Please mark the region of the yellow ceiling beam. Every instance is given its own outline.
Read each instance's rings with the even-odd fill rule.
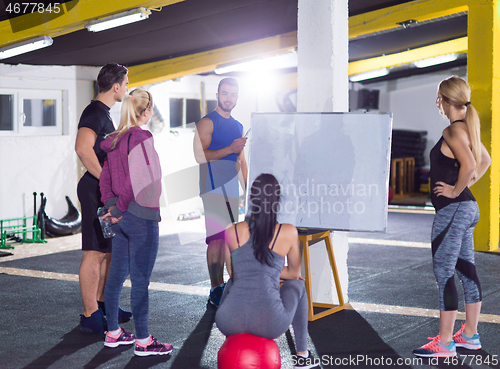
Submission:
[[[349,37],[353,38],[372,33],[402,27],[398,23],[412,19],[420,22],[462,12],[467,11],[469,2],[474,0],[418,0],[357,15],[349,18]]]
[[[357,61],[349,63],[349,68],[348,72],[349,76],[383,68],[387,68],[410,63],[415,61],[453,53],[463,53],[467,52],[468,46],[468,37],[463,37],[457,39],[419,48],[411,50],[379,57]]]
[[[141,0],[100,1],[92,0],[74,0],[60,5],[58,13],[54,12],[41,14],[36,11],[31,13],[32,7],[21,6],[19,9],[20,13],[26,11],[27,14],[0,22],[0,47],[6,46],[12,44],[43,35],[54,37],[59,36],[79,30],[84,28],[84,24],[89,21],[139,7],[157,8],[174,4],[186,0],[153,0],[149,1]]]
[[[75,0],[61,5],[62,11],[58,14],[29,14],[0,22],[0,47],[42,35],[55,37],[82,29],[88,21],[142,6],[154,8],[171,5],[186,0],[127,0],[115,1]],[[167,80],[195,73],[199,73],[214,69],[218,65],[280,53],[297,46],[297,32],[287,34],[209,51],[162,61],[130,67],[130,77],[132,86]],[[374,11],[349,18],[349,37],[352,38],[388,29],[402,27],[396,23],[411,19],[422,21],[452,14],[468,10],[468,3],[475,0],[419,0]],[[467,52],[467,38],[464,38],[448,42],[386,56],[349,63],[349,75],[371,70],[403,64],[425,58],[452,52]]]
[[[260,57],[266,54],[278,53],[297,46],[296,32],[288,34],[285,48],[275,44],[276,40],[268,38],[238,45],[157,62],[134,66],[129,68],[129,76],[132,87],[181,77],[186,75],[204,72],[211,70],[222,64],[238,62],[249,58]],[[411,19],[423,21],[457,13],[468,10],[469,0],[418,0],[413,2],[374,11],[349,18],[349,37],[352,38],[388,29],[402,27],[396,23]],[[366,71],[399,65],[444,54],[467,52],[467,37],[400,53],[349,63],[349,75],[361,73]]]
[[[288,34],[209,51],[162,61],[129,67],[129,78],[131,87],[154,83],[212,70],[221,64],[234,63],[248,59],[262,57],[266,55],[282,53],[296,47],[296,32]],[[468,41],[467,37],[461,38],[403,52],[349,63],[348,75],[352,75],[383,68],[387,68],[410,63],[415,61],[453,53],[467,53]]]
[[[125,0],[115,1],[75,0],[60,5],[61,12],[57,13],[53,12],[40,14],[36,12],[0,22],[0,47],[43,35],[55,37],[82,29],[87,21],[103,17],[142,6],[156,8],[171,5],[186,0]],[[378,31],[401,27],[396,23],[411,19],[422,21],[461,12],[468,9],[469,0],[418,0],[412,2],[382,9],[350,17],[349,22],[349,37],[353,38]],[[31,7],[27,7],[27,12],[31,12]]]
[[[84,24],[88,21],[142,6],[154,8],[171,5],[186,0],[125,0],[115,1],[75,0],[60,5],[61,10],[58,14],[54,12],[40,14],[36,12],[0,22],[0,47],[4,46],[42,35],[47,35],[53,37],[76,31],[83,28]],[[401,27],[396,23],[411,19],[422,21],[452,14],[467,10],[469,0],[419,0],[382,9],[350,17],[349,22],[349,37],[352,38],[379,31]],[[27,7],[27,12],[31,12],[31,7]]]
[[[192,74],[200,73],[212,70],[221,64],[231,63],[283,53],[295,48],[297,44],[297,31],[285,34],[212,50],[166,60],[129,67],[129,86],[134,87],[163,81],[173,79]]]

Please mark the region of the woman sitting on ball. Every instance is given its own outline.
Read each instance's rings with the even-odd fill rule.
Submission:
[[[227,267],[232,277],[228,281],[215,317],[216,323],[221,332],[227,336],[243,333],[250,333],[256,336],[274,339],[286,332],[291,324],[294,330],[297,353],[293,359],[296,368],[311,368],[319,366],[307,349],[308,306],[305,287],[300,277],[301,257],[298,241],[298,231],[292,224],[277,224],[280,196],[280,185],[272,174],[261,174],[252,184],[250,196],[250,211],[245,221],[236,224],[226,230],[226,242],[232,257]],[[288,265],[284,266],[286,256]],[[280,289],[280,281],[284,282]]]

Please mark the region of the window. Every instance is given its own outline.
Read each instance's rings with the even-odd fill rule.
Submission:
[[[6,94],[7,90],[0,90],[0,135],[9,135],[13,134],[30,135],[59,135],[63,134],[62,111],[62,98],[63,92],[56,90],[10,90]]]
[[[193,123],[195,123],[201,119],[201,107],[200,100],[198,99],[186,99],[186,124]]]
[[[217,101],[215,100],[208,100],[207,103],[207,108],[206,112],[208,113],[216,109],[217,105]]]
[[[29,99],[25,99],[23,102],[23,127],[33,127],[56,126],[56,100]]]
[[[177,98],[171,98],[169,99],[170,105],[170,127],[173,128],[178,127],[182,127],[183,125],[183,99]]]
[[[169,107],[170,115],[170,128],[174,128],[178,127],[183,128],[194,126],[194,124],[202,118],[201,103],[199,99],[171,98],[169,100],[170,109]],[[217,105],[217,101],[213,100],[206,100],[206,114],[215,109]]]
[[[13,122],[14,108],[13,110],[14,99],[13,95],[1,94],[0,97],[0,131],[13,131]]]

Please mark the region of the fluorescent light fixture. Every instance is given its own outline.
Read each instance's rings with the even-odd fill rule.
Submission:
[[[443,55],[430,58],[416,61],[413,64],[418,68],[423,68],[431,66],[450,62],[455,60],[458,58],[458,54],[454,53],[451,54]]]
[[[151,10],[143,7],[138,8],[124,12],[100,19],[94,20],[86,23],[85,26],[88,30],[88,31],[97,32],[112,28],[117,27],[135,22],[142,20],[147,19],[151,13]]]
[[[291,53],[282,54],[271,57],[235,64],[217,68],[213,71],[217,74],[223,74],[233,72],[260,72],[288,68],[297,67],[297,52],[289,52]]]
[[[32,51],[52,45],[53,41],[51,37],[47,36],[41,36],[36,38],[28,40],[15,44],[0,48],[0,60],[3,59],[9,58],[14,56]]]
[[[380,77],[387,75],[390,71],[386,68],[381,68],[383,69],[374,70],[350,76],[349,78],[351,82],[356,82],[369,79]]]

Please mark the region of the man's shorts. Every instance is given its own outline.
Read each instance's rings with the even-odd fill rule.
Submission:
[[[98,251],[111,254],[112,246],[111,238],[109,239],[104,238],[100,224],[97,215],[97,209],[103,205],[100,199],[99,181],[87,172],[80,180],[78,184],[77,191],[78,197],[81,205],[82,223],[82,250],[87,251]]]
[[[227,227],[231,226],[234,223],[238,222],[238,218],[239,198],[234,198],[224,197],[223,195],[212,192],[201,194],[204,208],[206,232],[206,243],[208,244],[212,241],[221,239],[225,239],[224,233]]]

